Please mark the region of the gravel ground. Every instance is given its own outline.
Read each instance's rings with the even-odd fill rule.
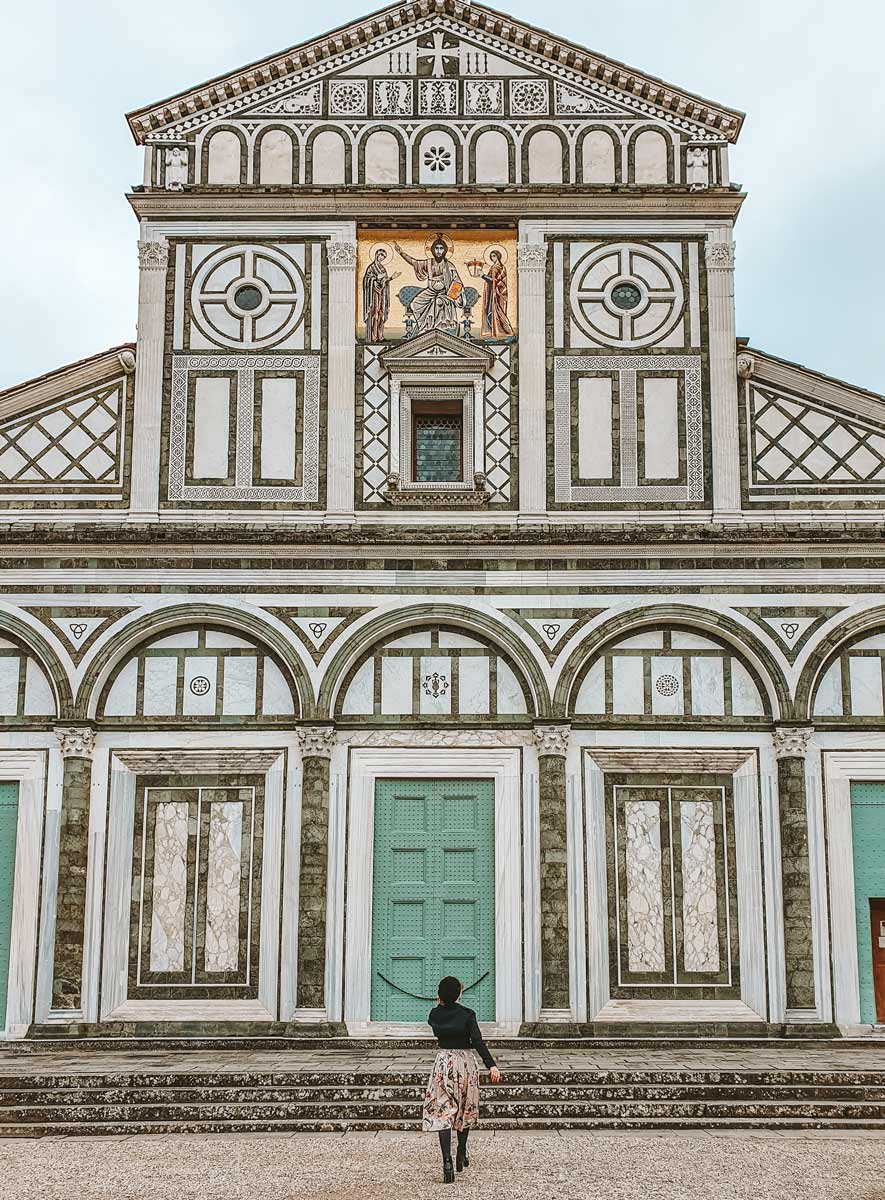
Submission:
[[[477,1132],[471,1138],[473,1153],[470,1170],[456,1179],[451,1195],[508,1200],[783,1200],[885,1200],[885,1134],[728,1132],[724,1133]],[[33,1200],[381,1200],[427,1200],[451,1194],[442,1188],[436,1140],[416,1133],[381,1134],[149,1136],[110,1138],[53,1138],[0,1142],[0,1197]]]

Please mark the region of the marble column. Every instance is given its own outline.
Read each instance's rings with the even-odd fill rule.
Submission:
[[[547,395],[546,352],[546,276],[547,244],[519,242],[518,248],[519,334],[519,524],[545,523],[548,519],[546,493],[547,471]]]
[[[717,239],[711,238],[706,244],[707,296],[708,294],[713,490],[713,515],[715,520],[735,521],[741,518],[737,372],[734,299],[734,246],[728,230]]]
[[[327,406],[326,523],[349,524],[354,522],[355,447],[355,385],[356,288],[357,242],[330,240],[327,244],[327,260],[329,276],[328,309],[328,402]]]
[[[59,829],[58,871],[51,1009],[79,1011],[82,1005],[84,946],[86,905],[91,759],[94,747],[94,731],[89,726],[68,726],[55,728],[63,756],[62,796]]]
[[[133,447],[129,520],[158,520],[162,407],[163,403],[163,367],[167,274],[169,251],[167,241],[139,241],[138,248],[140,272],[139,283],[135,391],[133,425]]]
[[[785,967],[786,979],[786,1005],[788,1010],[813,1010],[815,1005],[814,951],[807,806],[805,776],[805,759],[813,729],[807,728],[782,727],[774,730],[773,738],[778,767],[778,788],[780,823]]]
[[[302,756],[302,791],[296,1006],[298,1010],[312,1010],[315,1015],[325,1017],[325,992],[330,758],[334,741],[334,729],[330,726],[304,726],[297,730]]]
[[[560,1014],[569,1010],[569,970],[566,775],[566,760],[570,730],[567,725],[538,725],[534,731],[539,760],[540,905],[541,913],[541,1020],[551,1011]]]

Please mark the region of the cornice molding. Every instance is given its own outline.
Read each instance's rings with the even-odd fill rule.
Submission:
[[[734,143],[738,138],[745,114],[729,109],[514,19],[508,15],[466,0],[417,0],[394,6],[308,42],[293,47],[126,115],[134,140],[141,145],[153,134],[185,121],[200,124],[217,117],[228,116],[245,102],[251,105],[273,98],[302,82],[307,84],[331,72],[350,69],[358,62],[436,28],[469,38],[476,37],[492,51],[510,57],[529,69],[548,72],[563,82],[585,87],[636,110],[637,114],[665,119],[687,130],[700,129]]]
[[[253,187],[223,191],[194,188],[184,192],[148,191],[131,192],[126,196],[138,219],[157,221],[231,218],[235,219],[370,220],[377,224],[379,205],[389,217],[430,217],[438,224],[450,218],[462,224],[469,219],[544,220],[553,217],[572,219],[609,217],[616,221],[626,217],[704,220],[719,222],[735,220],[746,195],[726,189],[691,192],[679,186],[655,191],[644,188],[551,187],[545,190],[518,187],[489,190],[467,186],[458,189],[406,187],[396,191],[354,187],[318,190],[308,187],[268,189]]]
[[[47,402],[58,400],[85,390],[96,384],[110,383],[127,373],[124,356],[134,356],[135,344],[127,344],[119,347],[115,347],[95,356],[70,365],[0,392],[0,420],[14,416]]]
[[[773,358],[762,351],[748,347],[740,357],[753,357],[752,381],[763,386],[767,384],[796,394],[798,398],[820,402],[840,408],[849,413],[881,423],[885,418],[885,396],[869,391],[856,388],[847,383],[820,375],[808,368]]]

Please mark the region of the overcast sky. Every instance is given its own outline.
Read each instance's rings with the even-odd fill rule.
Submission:
[[[737,227],[737,332],[772,353],[879,392],[885,392],[885,300],[881,225],[885,184],[885,71],[882,64],[885,6],[878,0],[678,0],[618,0],[608,4],[549,0],[540,8],[523,0],[507,0],[512,15],[749,114],[732,160],[732,175],[749,193]],[[123,193],[141,178],[142,162],[124,120],[124,113],[365,15],[355,0],[330,0],[314,5],[281,0],[153,0],[147,11],[118,0],[87,0],[87,4],[30,0],[6,7],[3,70],[0,76],[4,185],[0,193],[6,285],[0,290],[0,389],[135,337],[137,225]]]

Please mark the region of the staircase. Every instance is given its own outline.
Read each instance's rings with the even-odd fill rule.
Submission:
[[[378,1070],[244,1070],[237,1073],[141,1070],[133,1057],[131,1071],[99,1070],[74,1074],[21,1070],[0,1076],[0,1135],[7,1137],[94,1134],[415,1130],[419,1126],[426,1067]],[[880,1070],[638,1070],[507,1068],[502,1084],[482,1088],[482,1127],[487,1129],[638,1128],[681,1129],[723,1128],[812,1129],[885,1129],[885,1074]]]

